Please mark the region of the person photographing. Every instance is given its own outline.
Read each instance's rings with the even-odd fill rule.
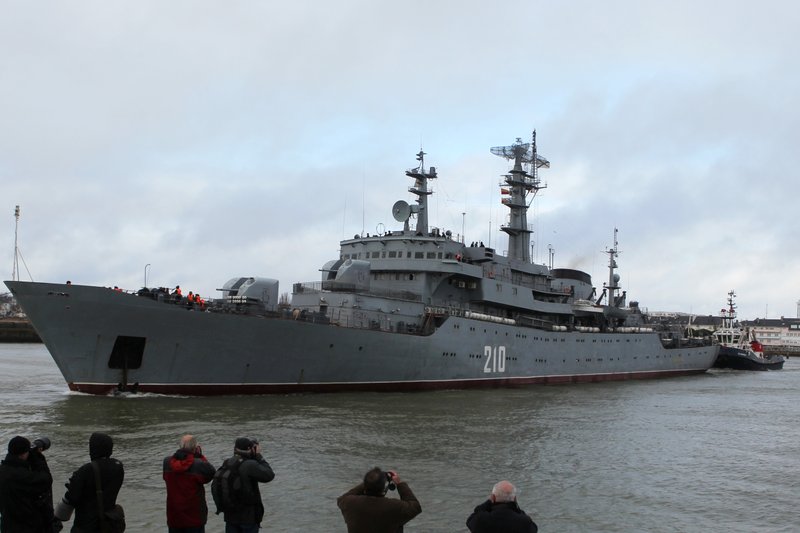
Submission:
[[[347,526],[348,533],[401,533],[405,524],[421,513],[421,505],[406,482],[402,481],[395,471],[383,471],[376,466],[365,474],[363,481],[339,497],[337,503]],[[400,499],[386,497],[387,491],[396,489]]]
[[[0,465],[0,533],[29,532],[53,531],[52,477],[42,452],[51,446],[47,438],[39,438],[32,444],[26,437],[16,436],[8,442],[8,453]]]
[[[258,484],[272,481],[275,475],[268,462],[263,458],[259,441],[251,437],[236,438],[233,456],[226,460],[214,475],[211,488],[213,497],[217,508],[217,514],[224,513],[225,533],[257,533],[265,511]]]

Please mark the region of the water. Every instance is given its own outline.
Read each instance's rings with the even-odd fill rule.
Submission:
[[[126,476],[119,500],[126,509],[130,532],[165,531],[165,492],[160,461],[174,450],[182,433],[194,433],[215,466],[231,453],[236,436],[257,435],[276,474],[274,482],[261,486],[267,512],[263,524],[266,531],[346,531],[334,499],[357,483],[371,466],[396,469],[420,500],[424,512],[407,525],[406,532],[465,532],[465,519],[498,480],[507,479],[518,485],[520,506],[535,518],[542,532],[792,532],[800,530],[800,519],[795,502],[800,468],[800,446],[796,414],[800,400],[800,359],[789,359],[783,371],[763,372],[712,371],[700,376],[653,381],[534,387],[528,389],[381,394],[366,393],[213,398],[148,396],[95,397],[70,393],[43,345],[0,345],[0,442],[4,447],[13,435],[49,436],[54,444],[47,453],[53,474],[55,498],[60,499],[70,473],[88,460],[88,434],[105,430],[115,438],[115,456],[125,464]],[[222,519],[212,513],[206,531],[223,531]]]

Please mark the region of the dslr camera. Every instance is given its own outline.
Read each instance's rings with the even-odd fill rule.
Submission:
[[[51,445],[51,440],[47,437],[43,436],[34,440],[31,444],[31,450],[42,449],[40,450],[45,451],[49,449]]]

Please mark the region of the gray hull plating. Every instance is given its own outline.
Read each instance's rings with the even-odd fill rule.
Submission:
[[[121,384],[143,391],[196,394],[222,394],[349,390],[389,390],[507,386],[528,384],[649,378],[703,372],[712,366],[717,354],[717,346],[664,349],[657,334],[554,332],[452,316],[429,335],[401,334],[287,319],[200,312],[100,287],[24,282],[5,282],[25,310],[72,389],[95,393],[109,392]],[[139,368],[110,368],[110,354],[119,335],[146,339]]]

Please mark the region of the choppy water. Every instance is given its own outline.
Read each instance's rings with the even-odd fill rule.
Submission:
[[[406,527],[406,532],[465,532],[465,519],[499,479],[509,479],[518,486],[520,506],[535,518],[542,532],[800,532],[800,512],[796,497],[800,475],[800,432],[798,428],[800,360],[790,359],[782,372],[713,371],[701,376],[654,381],[532,387],[527,389],[383,394],[366,393],[214,398],[145,396],[94,397],[70,393],[43,345],[0,345],[0,443],[4,446],[13,435],[49,436],[54,444],[47,453],[55,480],[54,495],[60,499],[70,472],[88,460],[88,435],[99,429],[115,437],[115,456],[125,464],[126,477],[119,501],[126,508],[130,532],[166,531],[161,459],[174,451],[183,432],[197,434],[209,460],[217,466],[230,452],[236,436],[258,435],[277,477],[261,489],[267,511],[263,525],[266,531],[346,531],[334,498],[352,487],[372,465],[396,469],[418,496],[424,511]],[[223,531],[222,518],[212,515],[206,530]]]

